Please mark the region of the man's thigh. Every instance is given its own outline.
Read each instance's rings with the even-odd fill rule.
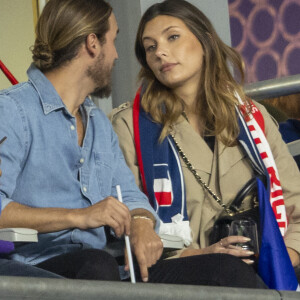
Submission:
[[[60,275],[67,278],[74,279],[82,279],[101,280],[118,281],[120,280],[119,269],[118,265],[114,257],[102,250],[94,249],[85,249],[56,256],[37,265],[38,267]]]
[[[20,276],[33,277],[54,278],[62,278],[60,275],[44,270],[34,266],[29,265],[16,261],[5,259],[0,259],[0,275],[3,276]]]

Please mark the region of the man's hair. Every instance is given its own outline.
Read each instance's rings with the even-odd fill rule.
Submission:
[[[285,113],[288,118],[299,119],[300,119],[300,93],[295,93],[297,94],[291,94],[289,95],[266,99],[262,101],[262,104],[266,105],[266,103],[276,108]]]
[[[108,20],[111,14],[112,10],[111,6],[103,0],[50,0],[46,5],[38,21],[36,28],[36,36],[35,43],[32,49],[34,64],[43,72],[52,70],[65,64],[72,60],[78,53],[80,47],[85,41],[88,35],[92,33],[96,34],[101,44],[105,43],[105,35],[109,29],[109,24]]]
[[[199,81],[197,108],[199,116],[203,122],[205,132],[209,134],[216,135],[224,144],[229,145],[234,143],[239,131],[236,115],[235,106],[238,103],[232,91],[236,90],[243,99],[244,95],[241,86],[234,79],[229,69],[228,62],[239,74],[242,83],[244,78],[243,65],[240,55],[233,49],[222,42],[208,18],[197,8],[187,1],[181,0],[166,0],[161,3],[153,4],[145,13],[140,22],[136,38],[135,49],[136,56],[142,67],[140,71],[139,78],[148,81],[148,86],[141,103],[145,111],[149,112],[156,122],[163,124],[163,128],[160,141],[167,135],[171,125],[175,123],[183,110],[183,103],[171,90],[161,84],[155,77],[147,63],[145,50],[143,44],[143,34],[147,23],[156,17],[163,15],[175,17],[183,21],[188,28],[195,36],[201,44],[203,49],[203,59],[200,83]]]

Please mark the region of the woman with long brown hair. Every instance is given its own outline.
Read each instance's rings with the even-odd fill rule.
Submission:
[[[175,254],[178,259],[197,257],[198,262],[208,257],[219,258],[222,253],[233,259],[242,260],[248,264],[253,264],[253,252],[235,246],[240,240],[241,236],[229,236],[212,243],[210,238],[214,223],[221,215],[228,215],[231,211],[231,202],[248,181],[260,174],[264,177],[271,191],[268,196],[276,216],[277,232],[284,235],[286,257],[291,260],[293,266],[299,265],[300,237],[298,233],[300,208],[298,203],[300,175],[294,162],[282,140],[276,126],[263,108],[246,97],[242,90],[243,64],[239,54],[221,41],[207,17],[189,2],[181,0],[167,0],[150,7],[142,17],[137,34],[135,48],[137,58],[141,65],[140,77],[142,84],[132,104],[123,105],[114,111],[111,118],[127,163],[135,175],[136,181],[146,194],[161,218],[160,232],[178,235],[184,240],[185,247]],[[251,194],[244,199],[239,210],[245,210],[253,208],[258,197]],[[230,69],[239,72],[240,83],[234,79]],[[282,195],[274,200],[274,195],[279,191],[284,194],[285,206]],[[288,227],[285,209],[290,213]],[[264,186],[262,181],[257,185]]]

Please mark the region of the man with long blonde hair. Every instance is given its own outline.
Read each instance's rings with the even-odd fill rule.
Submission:
[[[88,97],[91,93],[106,97],[110,92],[111,72],[114,62],[118,57],[114,42],[118,32],[118,26],[110,5],[101,0],[50,0],[45,7],[37,24],[35,45],[32,50],[33,62],[28,71],[29,81],[0,92],[0,132],[8,137],[7,146],[3,151],[3,169],[6,174],[0,188],[3,210],[0,220],[0,227],[24,227],[36,229],[39,233],[39,243],[17,245],[10,257],[15,260],[34,265],[69,278],[108,280],[120,280],[117,261],[103,249],[106,245],[104,226],[110,226],[117,236],[130,235],[132,248],[139,264],[142,277],[145,282],[148,277],[147,268],[156,262],[162,251],[162,243],[154,230],[156,222],[155,214],[146,197],[139,190],[118,146],[118,140],[107,118]],[[118,201],[116,190],[118,184],[122,190],[124,204]]]

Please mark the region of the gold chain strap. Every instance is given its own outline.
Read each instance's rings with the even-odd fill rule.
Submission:
[[[203,180],[199,174],[197,172],[179,145],[173,133],[170,134],[173,139],[178,152],[182,158],[187,167],[191,172],[194,176],[196,180],[213,198],[225,211],[227,214],[231,216],[235,214],[230,208],[226,206],[223,202],[211,189]]]

